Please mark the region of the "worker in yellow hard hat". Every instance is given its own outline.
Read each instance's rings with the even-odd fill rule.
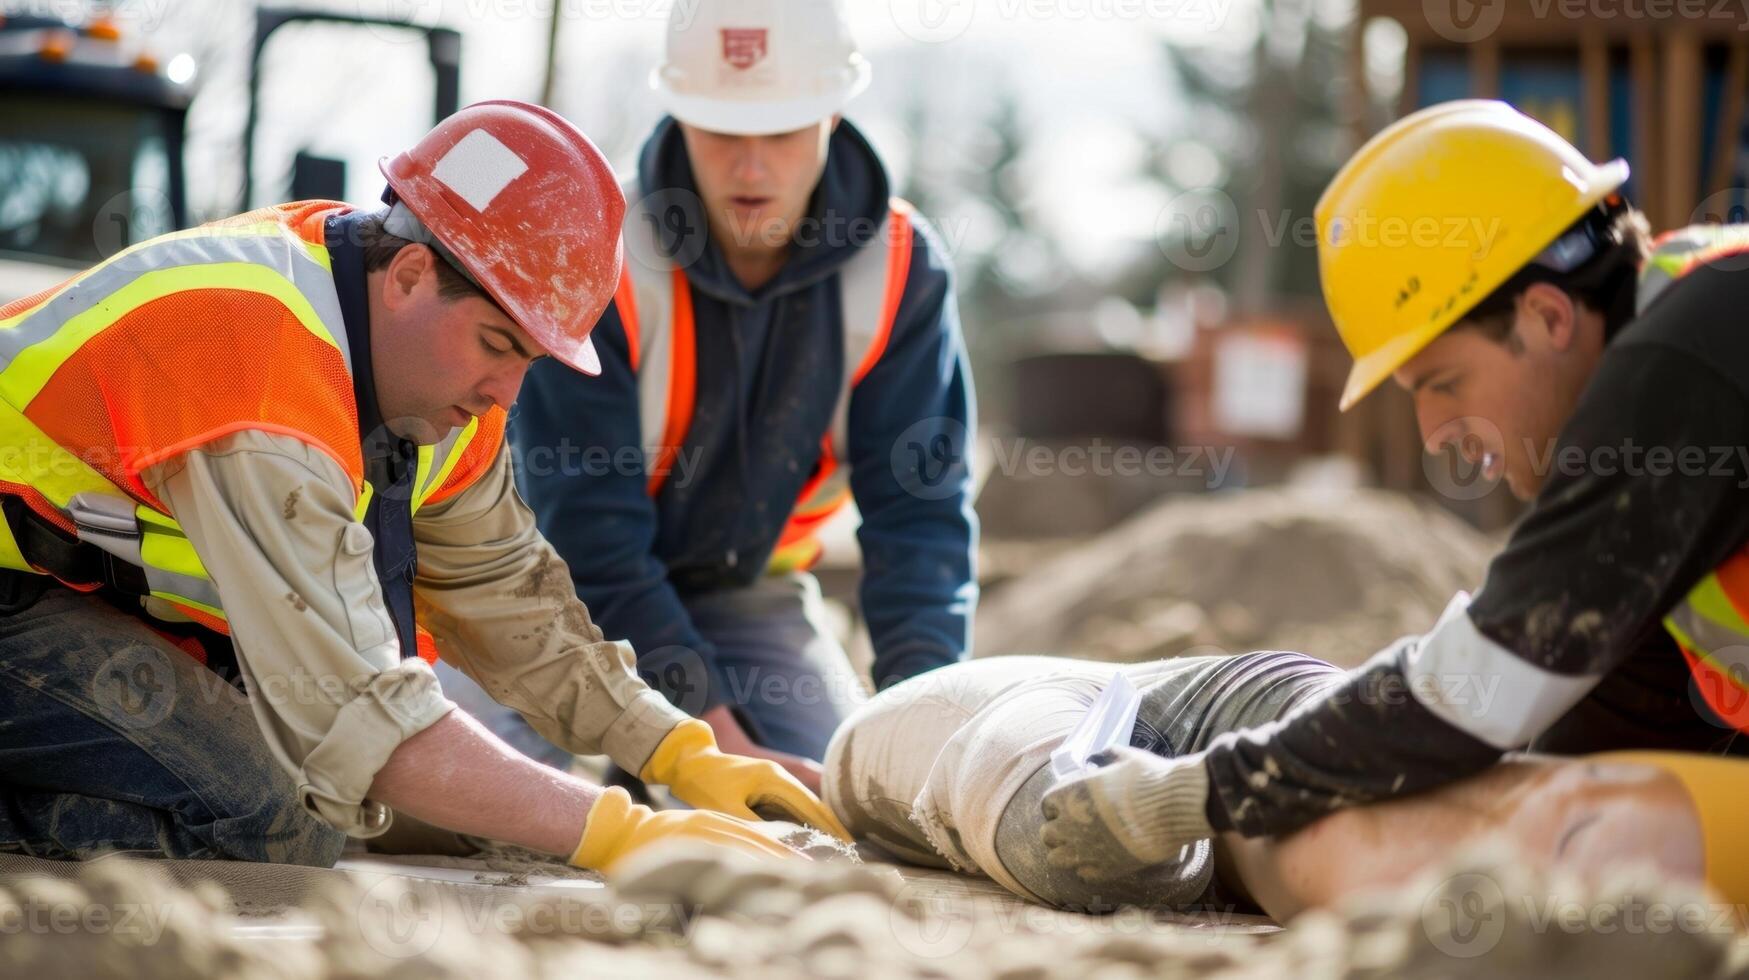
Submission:
[[[1336,328],[1356,361],[1341,403],[1345,409],[1389,379],[1411,392],[1428,451],[1451,445],[1533,505],[1474,597],[1459,593],[1429,632],[1397,642],[1299,710],[1264,728],[1231,734],[1199,753],[1173,760],[1134,751],[1046,796],[1043,843],[1054,866],[1096,876],[1157,864],[1186,844],[1225,831],[1250,837],[1284,835],[1336,810],[1453,783],[1524,747],[1563,755],[1639,748],[1684,783],[1701,824],[1708,880],[1729,895],[1749,895],[1749,867],[1731,830],[1749,801],[1745,764],[1715,757],[1744,745],[1749,725],[1749,337],[1749,227],[1693,226],[1651,242],[1644,219],[1625,202],[1626,163],[1594,164],[1553,132],[1500,101],[1456,101],[1410,115],[1371,140],[1339,173],[1317,207],[1322,282]]]

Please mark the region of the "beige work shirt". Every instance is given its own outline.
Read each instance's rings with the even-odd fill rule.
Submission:
[[[144,482],[176,516],[218,588],[259,725],[273,754],[296,778],[305,807],[349,835],[371,836],[386,830],[391,814],[365,794],[396,747],[454,709],[427,663],[402,651],[373,565],[373,535],[353,519],[354,495],[349,478],[331,457],[290,436],[248,430],[222,438],[141,474]],[[638,679],[630,644],[606,641],[575,594],[566,565],[542,535],[515,489],[507,449],[468,490],[418,512],[413,523],[418,556],[414,595],[421,624],[435,636],[440,654],[501,702],[521,713],[541,735],[576,754],[606,754],[636,773],[670,730],[686,716]],[[148,599],[151,613],[179,619],[166,604]]]

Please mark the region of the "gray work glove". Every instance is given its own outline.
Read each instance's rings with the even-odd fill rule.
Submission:
[[[1109,881],[1170,859],[1185,846],[1215,835],[1206,818],[1208,779],[1202,756],[1167,758],[1126,746],[1093,758],[1102,767],[1063,782],[1043,796],[1042,806],[1046,820],[1041,832],[1049,866],[1074,873],[1086,882]]]

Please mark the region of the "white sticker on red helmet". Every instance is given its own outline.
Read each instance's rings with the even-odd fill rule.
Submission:
[[[528,166],[516,153],[484,129],[475,129],[458,141],[433,167],[432,175],[476,210],[484,212],[494,198],[514,179],[527,171]]]

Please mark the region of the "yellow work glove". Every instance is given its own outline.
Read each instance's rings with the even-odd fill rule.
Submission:
[[[711,728],[703,720],[689,719],[676,726],[657,748],[638,776],[644,781],[668,786],[677,798],[691,806],[747,819],[780,818],[815,827],[850,843],[851,835],[820,800],[775,762],[721,753]]]
[[[660,842],[697,841],[728,848],[758,857],[797,858],[801,855],[766,836],[744,822],[724,815],[701,810],[658,812],[633,802],[625,789],[615,787],[605,791],[590,810],[581,840],[569,861],[573,866],[611,872],[621,860],[646,846]]]

